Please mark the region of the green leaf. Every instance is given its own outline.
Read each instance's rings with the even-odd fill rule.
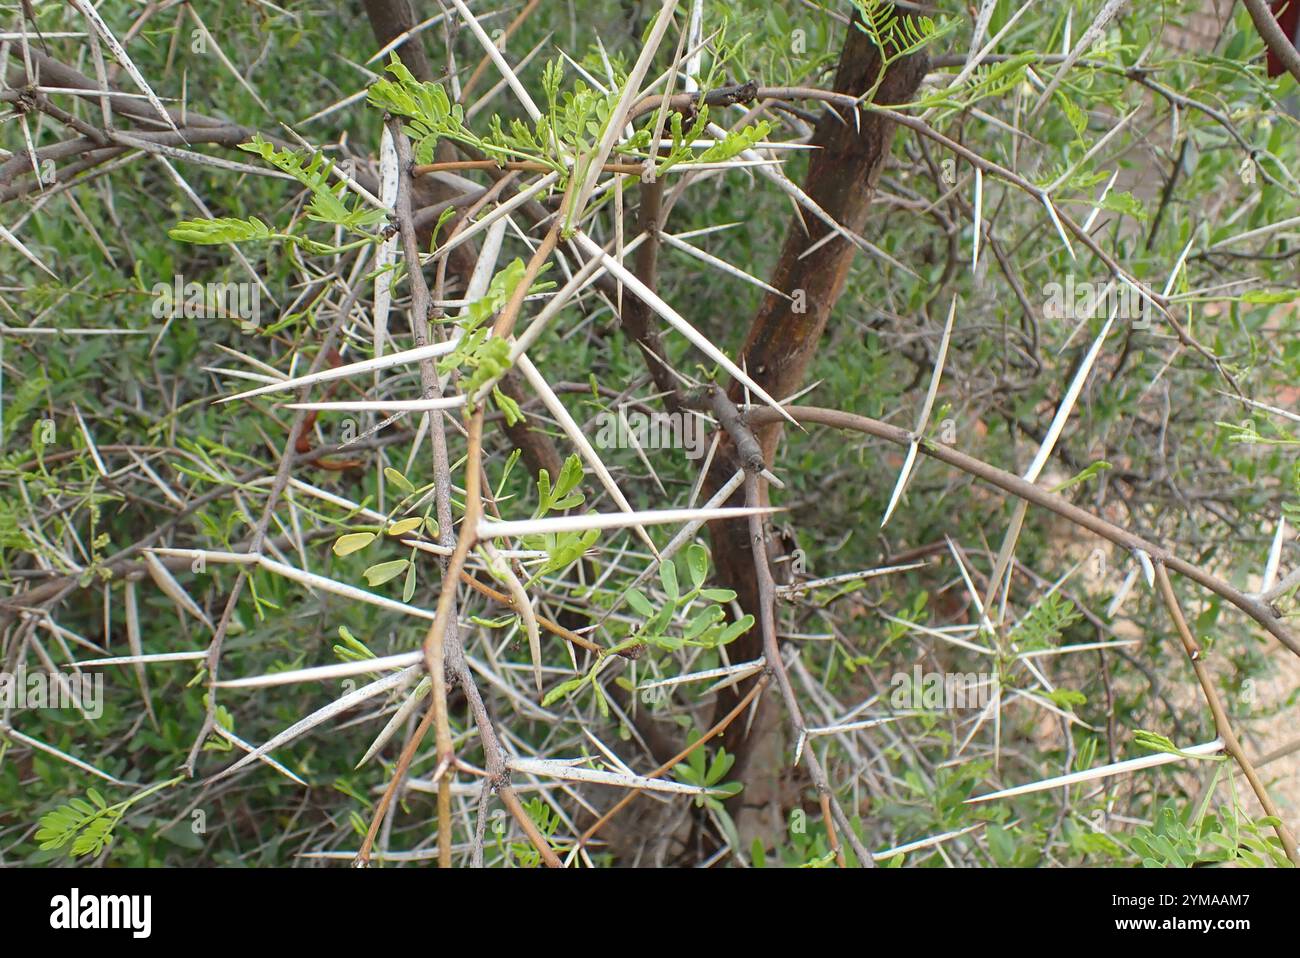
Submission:
[[[604,691],[599,682],[593,681],[591,684],[593,694],[597,708],[603,718],[608,719],[610,712],[609,706],[605,696]]]
[[[411,517],[395,522],[386,529],[386,534],[391,537],[397,537],[408,533],[422,525],[424,521],[423,517]]]
[[[730,643],[753,627],[755,621],[753,615],[746,615],[725,628],[720,635],[718,641],[718,645],[725,645]]]
[[[1046,694],[1047,698],[1063,708],[1070,708],[1087,703],[1087,698],[1085,694],[1076,690],[1058,688]]]
[[[375,657],[373,652],[350,632],[346,626],[340,625],[337,630],[342,645],[334,646],[334,651],[341,658],[352,661]]]
[[[1093,463],[1070,479],[1053,488],[1051,492],[1058,493],[1089,480],[1101,472],[1113,468],[1109,462],[1102,460]]]
[[[518,402],[504,393],[498,386],[493,386],[492,395],[495,403],[504,416],[507,427],[512,427],[517,424],[525,421],[525,417]]]
[[[700,162],[724,162],[752,148],[754,144],[764,140],[771,129],[771,124],[765,120],[739,130],[729,132],[723,140],[703,151],[698,158]]]
[[[1152,751],[1177,755],[1181,757],[1200,760],[1219,761],[1224,761],[1227,756],[1219,755],[1197,755],[1186,752],[1180,749],[1168,738],[1157,733],[1142,729],[1138,729],[1133,732],[1133,743],[1139,747]]]
[[[402,573],[410,563],[406,558],[379,563],[370,567],[363,573],[369,585],[373,587],[389,581]]]
[[[544,697],[542,703],[542,707],[547,707],[582,686],[586,682],[586,677],[579,677],[562,683],[551,690]]]
[[[168,236],[177,241],[205,245],[271,240],[273,234],[269,227],[255,216],[245,220],[227,217],[210,219],[180,221],[168,231]]]
[[[1240,297],[1242,302],[1253,304],[1273,304],[1288,303],[1300,299],[1300,290],[1290,289],[1274,291],[1266,290],[1249,290]]]
[[[409,603],[412,599],[416,589],[417,582],[416,571],[417,567],[415,563],[411,562],[408,569],[403,591],[402,602]]]
[[[411,493],[415,491],[413,484],[399,471],[391,467],[385,467],[384,474],[391,483],[406,493]]]
[[[346,556],[364,548],[377,537],[374,533],[365,532],[363,533],[352,533],[341,536],[333,545],[333,551],[338,557]]]
[[[675,563],[668,559],[661,564],[659,574],[661,582],[670,601],[676,602],[679,592]]]
[[[640,615],[647,618],[654,614],[654,610],[652,605],[643,593],[637,589],[630,589],[626,595],[626,599],[629,606]]]
[[[707,576],[709,563],[707,550],[699,544],[693,544],[686,550],[686,562],[693,588],[698,589],[702,586]]]

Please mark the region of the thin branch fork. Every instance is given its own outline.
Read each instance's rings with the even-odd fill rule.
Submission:
[[[763,515],[756,511],[748,519],[750,553],[753,557],[758,604],[758,616],[767,675],[774,676],[795,734],[800,740],[806,735],[807,725],[780,652],[775,623],[775,589],[766,542]],[[762,447],[739,410],[722,389],[715,386],[710,389],[712,405],[719,422],[730,438],[740,462],[746,473],[745,486],[746,505],[754,510],[762,505],[761,485],[765,459]],[[831,813],[826,819],[828,836],[833,835],[836,822],[862,867],[875,867],[874,859],[862,844],[836,797],[815,750],[810,746],[805,753],[809,772],[824,810]],[[837,837],[832,839],[841,865],[844,861]]]
[[[606,652],[605,647],[563,626],[544,616],[536,615],[537,623],[544,629],[576,646],[598,655]],[[461,581],[482,595],[512,609],[517,608],[514,600],[508,595],[492,588],[462,569],[460,576]]]
[[[446,764],[447,772],[438,782],[439,858],[440,867],[451,868],[450,768],[456,760],[448,713],[444,645],[450,622],[455,613],[458,587],[468,554],[478,540],[478,527],[482,513],[481,482],[482,436],[484,406],[481,402],[469,418],[467,459],[465,483],[465,510],[456,546],[444,572],[435,616],[423,643],[425,665],[431,681],[431,705],[421,726],[404,748],[403,755],[412,752],[427,731],[431,716],[435,734],[435,747],[440,766]],[[510,299],[499,315],[493,329],[494,336],[508,337],[524,301],[528,289],[555,248],[559,225],[557,219],[530,260]],[[506,803],[549,867],[560,867],[558,857],[537,831],[517,800]],[[368,837],[357,860],[365,862],[380,822],[405,771],[399,764],[398,773],[391,780],[380,807],[372,820]],[[478,723],[485,741],[493,733],[490,724]],[[498,787],[504,798],[509,791],[507,784]]]
[[[456,616],[458,588],[468,554],[478,540],[478,527],[482,512],[482,436],[484,404],[469,414],[465,488],[465,510],[459,536],[445,568],[434,618],[422,644],[425,666],[431,682],[431,704],[422,723],[403,748],[404,766],[401,761],[383,796],[356,861],[366,864],[377,830],[403,778],[416,748],[432,723],[438,764],[443,773],[438,780],[439,865],[451,868],[451,836],[450,776],[456,760],[447,706],[446,639]],[[522,278],[494,324],[493,336],[508,337],[522,307],[527,291],[556,246],[559,224],[557,219],[528,263]],[[505,780],[496,785],[506,804],[549,868],[562,864],[528,817]],[[411,224],[410,177],[403,177],[396,210],[407,260],[418,267],[420,260]],[[417,340],[422,339],[431,299],[421,271],[414,267],[410,272],[413,290],[412,321]],[[475,716],[485,752],[496,760],[499,779],[505,779],[504,763],[500,761],[500,747],[485,710]],[[400,129],[393,130],[400,163],[410,173],[410,144]],[[430,363],[421,364],[426,395],[437,391],[437,376]],[[438,458],[438,480],[449,488],[450,478],[442,455]],[[462,679],[469,677],[459,653],[452,664]],[[471,677],[465,691],[472,703],[478,696]],[[440,528],[449,534],[451,520],[440,515]],[[449,502],[449,496],[442,495],[439,503]]]

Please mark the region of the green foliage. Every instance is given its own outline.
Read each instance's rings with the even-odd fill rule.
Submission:
[[[444,138],[473,148],[500,161],[525,160],[542,163],[567,176],[566,160],[590,152],[602,133],[618,96],[597,93],[581,80],[562,94],[563,68],[559,60],[548,62],[542,78],[550,110],[531,127],[517,118],[506,124],[499,115],[491,116],[488,133],[480,137],[466,126],[464,111],[460,104],[453,104],[441,84],[417,81],[394,54],[386,69],[395,79],[381,78],[370,86],[367,97],[371,105],[408,120],[406,130],[412,138],[417,163],[431,163],[438,141]]]
[[[469,372],[462,389],[471,397],[477,396],[484,387],[491,385],[493,398],[511,426],[524,418],[517,404],[494,385],[512,366],[509,341],[492,335],[493,329],[486,322],[507,305],[526,272],[526,265],[517,258],[494,276],[484,297],[467,306],[466,315],[458,321],[460,335],[454,350],[439,361],[439,371],[445,373],[461,367]],[[532,285],[528,292],[533,295],[554,288],[552,282]]]
[[[264,241],[268,241],[281,234],[274,234],[268,226],[256,217],[250,217],[246,220],[230,217],[224,217],[205,220],[184,220],[179,222],[167,232],[173,240],[201,245]]]
[[[627,604],[643,621],[633,627],[628,636],[598,656],[594,665],[585,675],[565,681],[551,689],[543,699],[543,705],[547,706],[586,687],[591,688],[601,714],[608,714],[608,707],[597,679],[601,672],[619,654],[642,644],[665,652],[675,652],[685,648],[715,649],[732,642],[755,625],[753,615],[747,615],[727,624],[725,612],[719,604],[732,601],[735,597],[733,590],[705,588],[709,556],[701,545],[688,546],[685,562],[691,585],[690,590],[682,591],[675,561],[665,561],[659,567],[659,577],[666,600],[657,610],[640,589],[630,588],[624,595]],[[681,625],[688,612],[698,604],[696,611]],[[553,559],[543,569],[557,561]]]
[[[241,144],[240,148],[256,154],[269,164],[294,178],[310,191],[312,198],[307,208],[308,217],[319,222],[340,226],[351,232],[360,233],[386,221],[384,210],[367,207],[359,196],[349,204],[344,201],[348,190],[346,182],[339,182],[337,186],[330,184],[333,163],[317,152],[306,163],[299,153],[289,150],[276,150],[273,145],[259,135],[255,135],[251,143]]]
[[[553,839],[562,822],[561,818],[541,797],[535,797],[523,803],[524,810],[554,851],[561,855],[568,851],[568,846],[554,843]],[[529,842],[511,842],[508,848],[509,855],[519,867],[534,868],[541,866],[541,853]]]
[[[1156,752],[1177,755],[1184,758],[1197,759],[1208,761],[1224,761],[1226,757],[1221,755],[1209,755],[1201,756],[1181,750],[1171,740],[1164,736],[1147,730],[1140,729],[1133,732],[1133,743],[1140,748]]]
[[[1260,831],[1275,824],[1275,820],[1266,818],[1254,822],[1226,806],[1216,814],[1203,814],[1189,825],[1178,816],[1173,808],[1166,806],[1161,809],[1153,825],[1137,827],[1124,843],[1131,853],[1139,857],[1143,866],[1149,868],[1186,868],[1194,865],[1231,864],[1241,867],[1291,867],[1276,838]]]
[[[957,24],[953,21],[936,21],[927,16],[899,15],[897,6],[884,0],[851,0],[861,19],[855,21],[855,27],[865,33],[880,53],[880,64],[876,79],[862,99],[870,100],[883,81],[886,71],[891,64],[921,49],[938,38],[953,31]]]
[[[696,804],[709,807],[715,811],[723,810],[720,798],[727,798],[740,793],[743,787],[739,782],[721,784],[734,763],[735,757],[727,753],[725,749],[718,749],[710,761],[707,748],[697,748],[687,757],[686,761],[674,767],[673,774],[681,782],[703,788],[713,789],[714,795],[696,795]],[[694,732],[688,737],[687,746],[694,745],[699,739],[699,732]]]
[[[251,142],[239,145],[242,149],[260,156],[267,163],[296,180],[311,193],[307,209],[307,219],[340,227],[369,241],[373,238],[367,231],[386,221],[386,213],[381,209],[372,208],[359,196],[347,203],[348,185],[344,180],[333,186],[330,181],[333,164],[317,152],[308,161],[292,150],[278,150],[258,134]],[[275,232],[256,216],[247,218],[222,217],[205,220],[182,220],[169,230],[168,235],[174,240],[202,245],[280,240],[294,244],[313,254],[330,254],[345,249],[314,241],[300,234]]]
[[[1071,600],[1056,592],[1050,592],[1040,599],[1010,633],[1009,640],[1023,651],[1047,648],[1054,644],[1069,627],[1083,617]]]
[[[42,816],[35,838],[43,851],[66,848],[70,857],[98,856],[113,844],[114,831],[132,805],[162,789],[168,788],[182,781],[182,776],[151,786],[120,802],[110,806],[99,791],[89,787],[86,792],[87,799],[75,798]]]
[[[753,627],[755,618],[748,614],[728,624],[720,603],[732,602],[736,593],[728,589],[705,588],[708,563],[707,551],[699,544],[687,548],[686,563],[691,584],[690,590],[682,591],[675,562],[666,561],[659,566],[659,578],[666,601],[658,610],[639,589],[631,588],[625,595],[626,603],[645,621],[632,632],[635,640],[671,652],[687,647],[711,649],[728,644]],[[671,634],[674,621],[682,617],[701,599],[704,603],[691,617],[680,635]]]
[[[166,159],[187,190],[151,158],[70,174],[10,204],[9,228],[63,279],[54,281],[6,244],[0,569],[12,594],[57,583],[61,596],[18,622],[58,666],[124,634],[123,567],[132,570],[145,653],[202,649],[211,635],[140,567],[137,543],[242,554],[261,516],[286,438],[288,394],[214,406],[213,394],[298,373],[336,321],[344,278],[362,294],[337,340],[346,362],[372,355],[372,286],[384,269],[394,285],[386,352],[411,346],[407,265],[352,265],[393,231],[383,211],[337,174],[346,159],[370,191],[385,112],[400,118],[424,164],[440,142],[527,164],[497,197],[553,171],[556,184],[534,198],[556,213],[558,191],[585,179],[649,24],[646,6],[591,0],[573,22],[565,5],[541,4],[509,38],[505,53],[543,115],[534,122],[506,86],[473,115],[445,83],[419,83],[395,58],[378,81],[358,70],[377,46],[358,18],[218,0],[219,41],[245,73],[236,78],[216,56],[172,59],[172,26],[153,20],[127,46],[167,103],[265,133],[239,151],[199,142]],[[1105,1],[994,7],[980,47],[999,36],[993,55],[954,84],[961,65],[934,65],[910,112],[962,151],[912,129],[897,132],[876,189],[869,241],[908,269],[859,253],[806,374],[814,402],[910,427],[936,360],[937,316],[961,304],[924,450],[945,446],[1014,472],[1032,455],[1103,316],[1056,318],[1042,308],[1046,283],[1110,281],[1110,267],[1074,235],[1067,251],[1040,198],[983,169],[981,256],[972,264],[974,171],[965,150],[1014,172],[1076,222],[1127,275],[1165,293],[1171,316],[1118,317],[1040,484],[1253,590],[1280,520],[1300,528],[1300,474],[1291,390],[1300,376],[1292,220],[1300,191],[1297,122],[1281,106],[1295,82],[1262,75],[1262,41],[1239,6],[1214,50],[1184,49],[1166,34],[1193,4],[1118,17],[1067,71],[1060,62]],[[888,446],[814,426],[784,430],[770,496],[799,551],[779,561],[778,626],[809,723],[874,717],[881,678],[932,658],[954,673],[993,667],[1006,691],[996,713],[910,714],[888,726],[813,738],[849,813],[854,735],[880,751],[868,818],[855,826],[871,850],[957,833],[885,865],[1282,865],[1271,823],[1223,800],[1230,761],[1191,764],[1177,746],[1216,734],[1205,710],[1169,711],[1190,683],[1185,661],[1162,653],[1164,611],[1140,582],[1117,602],[1131,560],[1077,563],[1098,541],[1077,541],[1037,507],[1028,511],[1005,592],[982,610],[997,626],[977,629],[1007,511],[1005,500],[932,459],[919,459],[904,508],[878,529],[899,465]],[[714,713],[716,681],[671,681],[733,664],[750,618],[728,623],[733,593],[711,585],[706,533],[632,590],[653,559],[634,534],[583,532],[516,540],[539,612],[602,645],[599,656],[548,638],[542,650],[546,719],[514,689],[481,685],[495,721],[522,751],[565,755],[589,733],[643,772],[642,722],[680,743]],[[275,757],[312,783],[312,803],[272,767],[255,767],[234,800],[221,793],[201,841],[181,815],[200,785],[182,782],[133,815],[100,797],[81,768],[0,733],[0,806],[15,829],[39,828],[15,860],[105,857],[110,865],[280,865],[363,834],[400,742],[356,770],[386,714],[428,694],[428,679],[279,749]],[[266,556],[430,610],[442,583],[435,557],[399,542],[436,539],[429,419],[329,413],[313,422],[313,445],[346,441],[349,421],[366,467],[333,472],[299,460],[267,528]],[[770,99],[747,121],[744,107],[643,113],[609,158],[665,177],[664,230],[769,281],[791,216],[789,196],[752,168],[686,175],[684,164],[724,163],[761,144],[802,140],[828,109],[818,100]],[[203,662],[146,664],[159,727],[141,719],[137,684],[108,681],[98,721],[58,709],[21,712],[14,727],[123,781],[157,781],[185,762],[211,711],[217,728],[262,743],[341,694],[339,683],[302,683],[209,699]],[[417,649],[428,623],[244,566],[167,562],[175,581],[213,621],[245,576],[229,620],[222,679],[368,659]],[[704,91],[754,80],[762,87],[829,86],[845,35],[844,23],[816,5],[710,0],[696,64],[680,63]],[[619,330],[618,295],[588,289],[528,350],[580,425],[624,400],[661,408],[641,350]],[[1230,606],[1178,579],[1196,635],[1213,638],[1215,673],[1233,721],[1264,741],[1297,703],[1264,634]],[[510,231],[490,290],[444,330],[460,340],[439,371],[513,422],[525,412],[497,388],[510,348],[490,327],[520,283],[528,248]],[[765,293],[661,247],[655,290],[729,356],[738,356]],[[612,509],[575,456],[555,475],[525,475],[490,413],[483,461],[503,518]],[[791,826],[741,847],[719,793],[706,797],[690,827],[756,867],[835,867],[815,795],[805,791],[780,810]],[[277,320],[256,335],[203,320],[153,323],[149,290],[174,278],[248,281],[251,269],[275,303]],[[886,65],[918,50],[959,59],[970,47],[975,4],[934,20],[859,0],[860,28]],[[973,805],[971,795],[1109,762],[1105,728],[1136,729],[1120,757],[1163,751],[1180,759],[1096,797],[1088,786]],[[686,504],[702,466],[674,449],[599,451],[635,509]],[[638,178],[622,175],[588,204],[580,226],[610,248],[637,240]],[[486,628],[517,621],[506,608],[463,591],[462,648],[491,669],[507,658]],[[415,396],[419,373],[410,365],[312,392],[311,400]],[[33,5],[51,56],[77,64],[86,23],[66,4]],[[557,789],[527,803],[529,816],[557,850],[572,850],[575,805]],[[407,851],[428,840],[433,801],[412,789],[394,813],[391,847]],[[727,787],[732,755],[700,749],[674,773],[681,781]],[[537,851],[492,819],[487,863],[533,867]],[[422,36],[472,70],[483,52],[467,29]],[[664,358],[677,373],[700,379],[699,354],[668,332]],[[244,753],[210,728],[199,757],[206,773]],[[462,709],[451,710],[459,757],[481,767],[483,754]],[[884,567],[911,553],[918,567],[804,589],[810,578]],[[28,130],[38,151],[73,135],[48,114]],[[811,150],[767,153],[801,187]],[[195,153],[261,164],[267,176],[245,176],[193,159]],[[431,215],[434,257],[467,201]],[[97,126],[98,101],[49,93],[50,100]],[[1191,771],[1217,773],[1211,801],[1195,810]],[[455,480],[464,441],[453,416],[443,419]],[[673,28],[641,88],[667,72],[677,36]],[[6,157],[26,157],[23,123],[7,123]],[[1124,648],[1022,655],[1120,637]],[[448,269],[436,298],[455,301],[466,277]],[[130,12],[115,0],[101,13],[124,37]],[[1294,586],[1270,600],[1290,623],[1298,610]],[[961,548],[975,588],[968,590],[944,545]],[[569,447],[543,411],[529,425]],[[452,521],[463,515],[463,486],[453,485]],[[484,189],[495,182],[482,170],[459,170]],[[1294,565],[1288,534],[1276,581]],[[596,865],[626,862],[592,844]],[[863,118],[880,96],[869,76]],[[500,80],[491,67],[471,101]]]

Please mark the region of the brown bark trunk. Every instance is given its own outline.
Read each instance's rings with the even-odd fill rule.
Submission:
[[[416,20],[408,0],[363,0],[363,5],[377,41],[383,46],[416,25]],[[419,35],[408,39],[398,46],[395,51],[403,63],[416,79],[427,82],[435,78]]]
[[[417,24],[409,0],[363,0],[363,5],[376,40],[382,47]],[[413,76],[422,83],[441,79],[436,75],[423,45],[425,33],[421,32],[399,44],[394,51]],[[413,207],[415,212],[457,198],[460,194],[458,190],[426,175],[414,179]],[[465,284],[471,274],[477,258],[475,244],[467,243],[450,252],[448,260],[448,277]],[[431,240],[434,221],[417,223],[416,235],[422,249],[427,249]],[[454,144],[444,139],[437,145],[435,158],[440,161],[456,159]],[[455,224],[454,220],[444,228],[444,237]]]
[[[755,317],[742,351],[742,367],[771,395],[780,398],[800,389],[833,307],[842,292],[857,247],[841,236],[828,240],[805,258],[800,256],[832,231],[825,223],[806,212],[792,218],[771,284],[795,300],[768,293]],[[813,153],[803,190],[842,227],[859,234],[865,225],[873,191],[892,142],[895,123],[871,113],[831,115],[829,109],[817,125],[812,143],[822,148]],[[783,750],[771,747],[781,725],[773,696],[763,696],[753,723],[734,722],[723,737],[723,747],[738,757],[733,775],[747,784],[737,801],[740,809],[764,807],[775,803]],[[759,618],[757,585],[747,520],[712,522],[709,527],[718,579],[737,592],[741,608]],[[857,25],[851,25],[843,47],[834,90],[858,96],[866,92],[879,78],[880,53]],[[903,103],[914,94],[928,66],[922,52],[891,63],[874,99],[881,103]],[[740,467],[732,441],[724,435],[705,487],[715,492]],[[757,626],[728,647],[731,661],[753,660],[763,653]],[[767,464],[771,465],[782,427],[777,422],[755,430]],[[731,709],[748,689],[743,685],[720,693],[716,706],[718,718]],[[743,391],[733,382],[730,392],[733,401],[741,401]],[[744,505],[739,492],[728,505]]]

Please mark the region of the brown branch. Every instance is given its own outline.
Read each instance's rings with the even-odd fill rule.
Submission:
[[[778,687],[795,731],[801,737],[806,734],[807,727],[779,648],[775,623],[775,592],[765,540],[763,513],[755,512],[748,517],[751,553],[755,566],[759,597],[760,629],[767,670],[776,676]],[[833,819],[844,829],[846,840],[858,858],[860,867],[875,867],[874,859],[861,843],[838,801],[812,744],[808,743],[804,752],[809,774],[823,804],[829,804]],[[757,474],[749,473],[745,486],[746,505],[753,510],[760,506],[760,480]]]
[[[445,767],[438,786],[439,862],[442,868],[451,867],[450,778],[456,759],[448,715],[445,640],[455,621],[458,587],[468,554],[478,540],[478,525],[482,514],[481,479],[483,404],[468,414],[468,447],[466,459],[465,509],[454,551],[446,564],[434,618],[422,644],[425,666],[431,681],[431,704],[439,769]],[[558,219],[528,262],[520,281],[493,326],[493,336],[508,339],[529,288],[558,241]],[[407,259],[414,267],[409,271],[416,288],[415,302],[425,304],[430,300],[419,268],[419,251],[413,247],[409,197],[401,189],[396,212],[401,225]],[[381,815],[377,813],[372,820],[367,840],[358,854],[358,862],[365,864]],[[409,143],[400,131],[395,131],[401,165],[409,171]],[[384,794],[390,803],[401,776],[394,776]],[[413,325],[424,323],[418,311],[413,311]],[[488,730],[480,723],[480,733],[486,747]],[[544,858],[549,847],[544,841],[537,849]],[[442,530],[450,530],[450,522],[441,523]],[[409,741],[403,751],[415,747]],[[459,654],[452,667],[460,665]]]
[[[755,82],[749,81],[742,84],[718,88],[702,93],[682,93],[667,97],[667,110],[674,112],[681,113],[693,119],[700,101],[710,106],[726,106],[752,102],[758,95],[758,87]],[[648,113],[655,111],[664,105],[665,99],[662,95],[651,94],[642,98],[631,107],[628,116],[629,123]]]
[[[1163,564],[1156,564],[1155,571],[1160,592],[1174,622],[1213,716],[1218,735],[1224,743],[1225,748],[1241,768],[1266,814],[1276,820],[1275,831],[1292,865],[1300,866],[1295,840],[1261,781],[1256,770],[1238,741],[1205,663],[1202,651],[1191,633],[1173,590],[1168,574]]]
[[[653,778],[664,775],[711,739],[724,733],[732,723],[764,689],[770,680],[764,673],[758,679],[731,709],[708,730],[694,742],[684,748],[670,759],[648,774]],[[585,844],[616,815],[639,795],[641,791],[633,789],[605,813],[591,826],[584,832],[579,841],[580,846]]]
[[[839,841],[834,823],[828,794],[821,794],[820,799],[820,804],[824,821],[827,831],[828,842],[840,868],[847,868],[847,861]]]
[[[411,288],[409,323],[417,346],[427,344],[427,326],[432,300],[421,266],[420,249],[413,223],[412,207],[411,144],[397,121],[390,118],[388,122],[395,145],[400,171],[394,214],[398,225]],[[456,564],[457,553],[463,566],[464,552],[458,542],[452,559],[443,565],[443,582],[434,622],[425,640],[425,661],[432,685],[430,709],[423,727],[430,721],[435,722],[439,760],[447,765],[444,776],[455,758],[450,736],[444,667],[443,643],[449,616],[454,623],[456,614],[456,576],[461,566]],[[434,411],[430,419],[434,461],[434,477],[440,536],[445,541],[450,538],[452,521],[450,468],[446,446],[443,413]],[[450,778],[444,777],[439,781],[438,804],[439,864],[445,868],[451,865]],[[380,822],[404,776],[404,769],[399,768],[389,783],[357,857],[358,865],[368,864],[370,850]],[[437,371],[431,360],[419,363],[422,390],[426,398],[439,396],[441,392]],[[424,735],[417,733],[404,745],[402,756],[411,755]],[[434,627],[439,627],[435,656],[428,647]],[[477,470],[471,470],[474,487],[477,493]],[[474,433],[471,429],[471,447],[474,443]]]
[[[891,117],[858,109],[857,99],[880,82],[876,99],[890,103],[906,102],[916,90],[928,67],[925,54],[914,54],[891,63],[881,79],[882,56],[864,31],[850,24],[842,48],[832,95],[837,101],[816,126],[804,192],[841,227],[856,234],[865,226],[876,184],[893,141],[895,124]],[[790,220],[781,254],[769,282],[784,295],[767,294],[752,322],[741,355],[745,371],[772,396],[789,396],[800,389],[831,313],[842,292],[858,247],[819,218],[806,222],[797,212]],[[758,619],[760,601],[747,521],[741,520],[710,522],[709,530],[720,583],[736,591],[741,608]],[[734,442],[724,435],[705,482],[706,495],[713,495],[740,467]],[[737,772],[745,780],[749,753],[746,730],[733,727],[725,747],[737,757]],[[733,642],[732,655],[742,660],[757,658],[762,652],[762,638],[753,628]],[[770,466],[781,428],[770,421],[756,431],[765,464]],[[719,696],[717,707],[723,713],[741,692],[734,689]],[[739,403],[743,391],[734,382],[729,393]],[[761,714],[753,724],[761,735],[765,725]]]
[[[640,297],[624,295],[619,313],[621,329],[640,349],[645,359],[648,371],[658,391],[663,394],[665,407],[671,412],[681,412],[682,400],[679,382],[670,370],[661,336],[657,317]],[[662,209],[663,189],[662,181],[641,182],[639,190],[638,227],[647,236],[637,250],[633,268],[634,275],[652,291],[658,288],[658,256],[660,245],[659,233],[663,226],[664,213]],[[617,284],[609,282],[604,290],[607,296],[617,303]],[[610,281],[608,275],[602,274],[600,281]]]
[[[1272,56],[1300,83],[1300,52],[1282,30],[1277,20],[1263,0],[1241,0]]]
[[[920,452],[972,475],[1009,494],[1044,508],[1081,527],[1130,551],[1140,550],[1150,556],[1153,563],[1161,563],[1222,597],[1263,627],[1287,648],[1300,655],[1300,643],[1270,606],[1178,556],[1169,548],[1150,541],[1122,527],[1115,525],[1039,486],[941,443],[921,441]],[[866,417],[836,410],[802,406],[787,406],[784,410],[801,423],[815,423],[863,433],[906,447],[915,439],[908,430]],[[780,421],[779,414],[767,407],[749,410],[749,421],[756,423]]]
[[[100,90],[99,84],[75,69],[35,49],[29,49],[34,74],[31,80],[43,86],[89,90]],[[110,108],[114,114],[158,128],[170,129],[151,105],[138,99],[121,96],[107,96]],[[183,112],[174,108],[168,108],[167,113],[176,127],[188,126],[207,127],[229,126],[228,122],[188,110]],[[16,89],[26,88],[29,82],[23,66],[8,74],[8,85]],[[16,44],[11,50],[11,56],[21,60]]]
[[[416,20],[408,0],[361,0],[376,40],[382,47],[415,26]],[[417,35],[407,39],[394,49],[399,58],[417,80],[428,82],[434,79],[433,71],[419,36]]]

